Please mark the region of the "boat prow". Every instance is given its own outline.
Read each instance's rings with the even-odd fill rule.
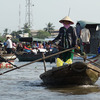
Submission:
[[[14,61],[16,58],[17,57],[13,54],[4,54],[0,55],[0,68],[13,68]]]

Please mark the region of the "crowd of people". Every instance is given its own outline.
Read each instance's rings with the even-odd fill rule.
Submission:
[[[5,51],[5,53],[9,54],[17,52],[21,52],[24,51],[24,52],[37,54],[37,52],[44,52],[51,51],[49,50],[53,48],[52,45],[47,43],[48,42],[42,42],[44,43],[40,42],[37,42],[39,41],[31,43],[27,42],[26,43],[24,42],[20,42],[18,43],[12,42],[11,37],[11,35],[7,35],[6,37],[6,41],[4,43],[0,43],[0,51]]]
[[[53,40],[48,42],[49,43],[42,43],[34,42],[31,44],[25,43],[27,44],[23,43],[13,43],[11,40],[11,35],[7,35],[6,37],[7,39],[5,43],[4,41],[4,48],[7,52],[7,54],[8,54],[12,53],[16,51],[19,52],[19,51],[32,52],[36,54],[38,53],[36,52],[40,49],[39,48],[48,50],[48,52],[51,48],[53,50],[54,47],[51,45],[57,42],[58,41],[59,41],[58,46],[59,47],[55,49],[57,50],[59,49],[60,51],[66,49],[68,49],[74,47],[78,47],[79,45],[81,53],[83,52],[88,53],[89,53],[90,37],[90,33],[89,29],[86,28],[86,25],[83,29],[80,24],[81,23],[77,23],[75,28],[70,25],[74,24],[74,22],[67,16],[65,17],[59,21],[63,26],[59,29],[59,33],[57,37]],[[74,48],[73,50],[60,54],[60,56],[59,56],[63,61],[67,61],[68,59],[72,59],[73,61],[73,56]],[[2,47],[1,43],[0,45],[0,49]],[[60,47],[62,48],[59,48]]]

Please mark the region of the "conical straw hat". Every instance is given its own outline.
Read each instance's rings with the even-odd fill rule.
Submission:
[[[11,38],[13,36],[11,35],[6,35],[6,39],[7,37]]]
[[[74,22],[67,16],[65,17],[61,20],[58,22],[63,23],[63,21],[67,21],[71,23],[72,24],[74,24]]]

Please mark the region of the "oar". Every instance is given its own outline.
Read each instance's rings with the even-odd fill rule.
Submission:
[[[87,62],[87,66],[88,68],[93,70],[99,73],[100,73],[100,68],[99,68],[95,66],[95,69],[93,64],[90,64],[91,61],[93,63],[100,66],[100,64],[96,63],[93,61],[89,59],[85,59],[88,61],[90,61],[88,64]],[[83,57],[82,56],[77,54],[78,53],[72,52],[75,54],[79,56],[80,57],[85,58]]]
[[[9,70],[2,73],[0,73],[0,75],[2,75],[6,73],[10,72],[14,70],[19,69],[23,67],[31,64],[45,59],[49,58],[53,56],[58,55],[65,52],[75,49],[75,47],[69,49],[67,49],[53,54],[48,56],[44,57],[41,58],[28,63],[15,68]]]
[[[100,64],[93,61],[89,59],[86,59],[86,60],[91,62],[99,66],[100,66]],[[74,54],[82,58],[83,58],[85,57],[77,54],[78,53],[73,52]]]
[[[44,69],[45,73],[46,71],[45,59],[44,60],[45,56],[44,53],[42,53],[44,61],[43,59]]]

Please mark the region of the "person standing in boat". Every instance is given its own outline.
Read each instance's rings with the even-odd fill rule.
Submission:
[[[81,48],[81,52],[89,53],[90,51],[90,33],[89,29],[85,26],[81,31],[80,36],[80,38],[82,42]]]
[[[7,39],[6,44],[6,48],[7,54],[11,54],[12,53],[12,49],[13,45],[12,47],[11,35],[7,35],[6,37]]]
[[[77,48],[77,35],[75,31],[75,30],[71,25],[75,23],[68,17],[70,16],[67,16],[65,17],[59,21],[62,25],[63,23],[63,28],[62,26],[59,30],[59,33],[57,37],[52,41],[50,42],[53,43],[59,40],[60,40],[59,45],[58,43],[59,50],[62,50],[71,48],[76,46]],[[65,62],[69,59],[73,60],[73,53],[71,53],[74,52],[74,50],[72,50],[72,52],[71,52],[70,51],[60,54],[60,57],[59,58],[63,60]]]

